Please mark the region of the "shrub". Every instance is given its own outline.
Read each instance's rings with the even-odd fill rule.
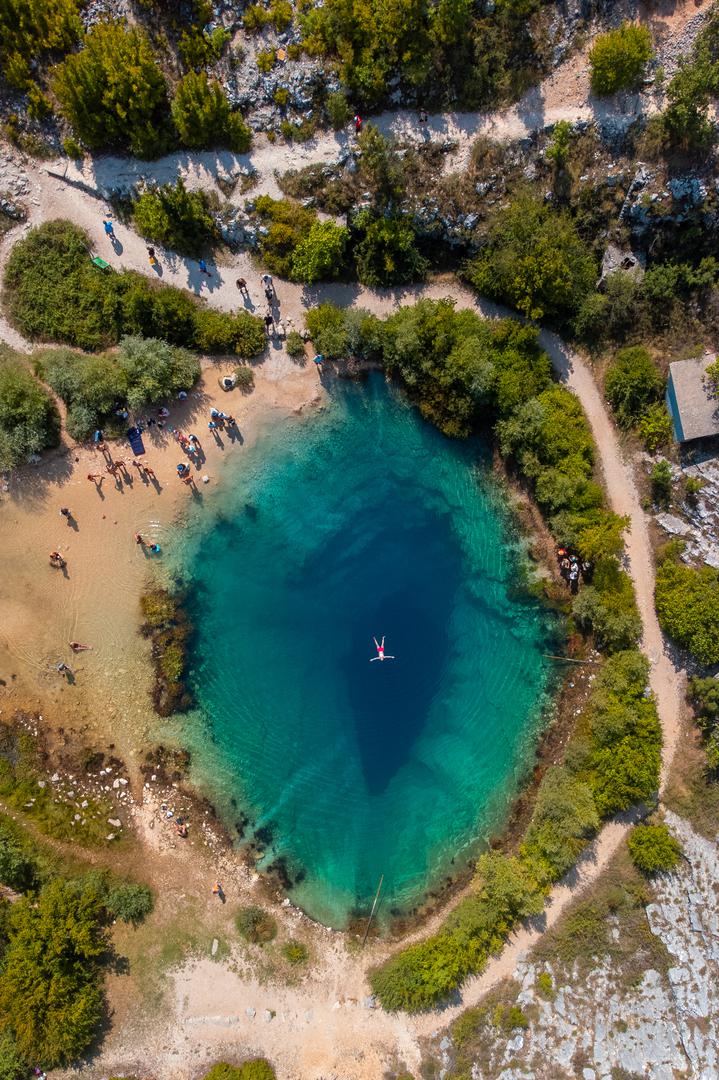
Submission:
[[[292,257],[292,271],[291,276],[293,280],[311,284],[323,280],[330,280],[339,276],[344,268],[345,252],[348,240],[349,232],[346,227],[338,226],[332,221],[316,222],[312,224],[308,233],[295,247]]]
[[[93,1037],[103,1010],[103,998],[99,983],[99,962],[108,945],[101,928],[102,900],[96,889],[57,879],[45,886],[37,900],[24,898],[13,906],[10,916],[10,936],[0,977],[0,1023],[13,1034],[20,1053],[29,1060],[41,1060],[49,1068],[72,1062],[86,1050]]]
[[[246,8],[242,20],[243,29],[249,33],[260,31],[266,26],[269,20],[269,14],[266,8],[260,3],[253,3]]]
[[[25,89],[31,79],[30,62],[43,53],[66,51],[73,46],[82,33],[82,24],[78,14],[78,0],[5,0],[0,9],[0,67],[8,83],[18,89]]]
[[[307,963],[309,956],[307,946],[303,943],[295,939],[290,939],[282,946],[282,951],[283,955],[288,962],[294,966],[299,966]]]
[[[429,1008],[449,995],[469,970],[469,957],[466,949],[448,933],[436,935],[409,947],[391,957],[385,964],[370,973],[370,983],[372,990],[386,1010],[416,1012]]]
[[[134,226],[141,236],[175,250],[184,255],[199,256],[219,238],[219,231],[210,211],[206,194],[202,191],[188,191],[180,177],[176,183],[146,190],[132,202],[132,219]]]
[[[139,157],[155,157],[169,146],[166,134],[167,90],[165,79],[146,33],[138,27],[129,28],[119,22],[99,22],[83,38],[83,48],[55,68],[52,87],[64,115],[80,139],[94,150],[110,147],[126,148]]]
[[[673,477],[670,463],[665,459],[661,459],[653,465],[650,475],[650,482],[652,499],[655,504],[665,509],[670,505],[673,485]]]
[[[0,1080],[23,1080],[27,1075],[27,1066],[19,1052],[15,1040],[9,1031],[5,1031],[0,1034]]]
[[[276,58],[274,50],[264,50],[256,54],[256,61],[258,69],[262,74],[268,74],[274,66]]]
[[[637,825],[631,832],[628,839],[629,852],[635,866],[643,873],[650,875],[671,870],[677,865],[682,853],[680,844],[671,834],[665,824],[658,825]]]
[[[508,304],[531,318],[565,318],[575,313],[594,286],[597,271],[594,259],[580,238],[573,223],[567,215],[553,210],[537,197],[527,194],[516,198],[508,208],[497,213],[491,225],[488,246],[467,268],[468,278],[479,292]]]
[[[719,663],[719,571],[705,565],[698,569],[665,559],[657,570],[655,597],[657,612],[662,629],[678,644],[689,651],[700,664],[709,665]]]
[[[559,169],[564,167],[568,159],[573,131],[573,126],[570,121],[560,120],[555,125],[552,132],[552,139],[546,150],[546,157]]]
[[[620,426],[628,428],[637,422],[649,406],[661,398],[664,387],[664,381],[655,366],[647,349],[639,345],[620,350],[608,368],[605,378],[605,393]]]
[[[580,731],[588,740],[587,751],[580,767],[580,774],[590,786],[596,807],[602,818],[641,802],[651,802],[655,797],[659,782],[661,730],[654,701],[647,689],[649,667],[647,659],[639,651],[628,650],[616,654],[607,661],[597,680],[594,692],[580,724]]]
[[[235,920],[238,931],[247,941],[256,944],[264,944],[273,940],[277,933],[277,925],[275,919],[266,911],[262,908],[257,906],[250,906],[240,909],[236,916]]]
[[[239,1066],[234,1066],[224,1063],[218,1063],[205,1075],[204,1080],[276,1080],[276,1075],[274,1070],[267,1060],[262,1058],[250,1059]]]
[[[162,338],[172,344],[189,345],[207,352],[235,352],[245,358],[258,354],[265,348],[266,342],[262,320],[245,312],[234,315],[205,308],[187,292],[167,286],[159,286],[133,271],[102,271],[92,265],[88,257],[89,237],[70,222],[53,221],[31,230],[12,250],[4,277],[4,297],[9,317],[28,338],[65,342],[88,349],[95,349],[117,342],[123,334]],[[184,359],[181,365],[185,371],[191,370],[190,360]]]
[[[152,912],[154,905],[152,890],[144,884],[125,883],[111,887],[105,901],[106,908],[110,915],[134,926],[138,925]]]
[[[266,339],[263,322],[259,317],[253,316],[246,312],[239,312],[235,317],[233,341],[234,352],[246,360],[262,353],[266,347]]]
[[[127,381],[127,401],[130,409],[137,410],[175,395],[178,391],[189,389],[200,376],[200,365],[196,356],[187,350],[171,346],[167,342],[156,339],[127,336],[120,341],[118,364]]]
[[[316,351],[331,359],[337,359],[346,355],[348,343],[348,338],[343,310],[329,303],[325,303],[309,310],[306,316],[306,325]]]
[[[268,196],[259,196],[255,202],[256,211],[262,220],[269,223],[268,234],[261,239],[260,252],[263,260],[271,272],[285,278],[291,277],[295,251],[302,241],[308,237],[312,228],[318,221],[315,213],[287,200],[275,200]]]
[[[524,838],[522,849],[523,856],[531,862],[542,881],[549,883],[557,880],[573,865],[589,837],[599,828],[599,818],[590,787],[585,781],[571,775],[564,766],[552,766],[547,772],[539,788],[533,816]]]
[[[236,385],[242,392],[247,393],[251,391],[254,387],[254,371],[249,367],[244,365],[235,368],[234,372],[236,379]]]
[[[325,105],[329,121],[334,130],[341,130],[349,123],[352,113],[345,94],[339,91],[328,94]]]
[[[225,146],[238,153],[247,153],[251,144],[251,132],[239,113],[232,112],[227,97],[219,83],[209,80],[205,72],[190,72],[179,81],[171,106],[172,120],[181,143],[191,148]]]
[[[655,453],[658,449],[671,441],[673,432],[671,419],[663,402],[658,402],[648,407],[639,422],[639,433],[644,442],[647,449],[650,453]]]
[[[360,283],[373,287],[384,287],[422,280],[426,275],[429,264],[416,248],[416,233],[410,222],[403,218],[374,217],[366,210],[356,215],[352,222],[352,229],[356,236],[354,254],[357,276]]]
[[[54,403],[45,389],[32,377],[18,357],[5,346],[0,346],[0,470],[8,470],[25,461],[31,455],[59,444],[60,420]]]
[[[286,349],[289,356],[294,359],[297,359],[305,356],[305,343],[303,337],[299,332],[293,330],[288,333],[286,343]]]
[[[641,81],[646,66],[652,54],[650,31],[646,27],[630,23],[625,21],[620,27],[599,36],[589,52],[592,90],[598,95],[608,95],[622,89],[632,89],[637,87]]]
[[[293,14],[292,6],[289,0],[272,0],[268,13],[269,19],[277,33],[281,33],[291,25]]]

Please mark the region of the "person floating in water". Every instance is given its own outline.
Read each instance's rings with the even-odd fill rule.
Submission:
[[[380,644],[378,643],[376,638],[373,638],[374,643],[378,653],[378,655],[370,659],[370,662],[378,661],[383,661],[389,659],[395,659],[396,657],[385,653],[385,637],[383,636]]]

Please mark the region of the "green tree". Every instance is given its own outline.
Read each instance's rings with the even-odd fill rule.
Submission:
[[[30,374],[17,356],[5,346],[0,345],[0,469],[8,470],[25,461],[31,455],[58,444],[60,431],[60,420],[54,403],[47,392]]]
[[[0,0],[0,68],[8,82],[18,89],[25,89],[31,81],[31,62],[42,53],[66,51],[75,44],[82,32],[82,25],[78,12],[78,0]]]
[[[103,998],[99,983],[98,964],[108,945],[102,929],[102,899],[95,887],[84,888],[76,883],[55,879],[43,889],[37,901],[24,898],[13,906],[10,922],[10,938],[0,976],[0,1023],[14,1035],[20,1053],[29,1060],[42,1060],[47,1067],[68,1064],[86,1050],[94,1035],[103,1011]]]
[[[557,169],[562,169],[566,164],[570,150],[573,131],[573,126],[570,121],[560,120],[554,126],[552,133],[552,139],[546,150],[546,157],[554,164]]]
[[[237,153],[247,153],[251,144],[251,132],[239,113],[232,112],[229,102],[220,84],[209,80],[205,72],[190,72],[179,81],[171,106],[172,119],[180,141],[183,145],[194,148],[220,146],[226,146]]]
[[[126,882],[110,887],[105,900],[105,907],[110,915],[134,926],[138,925],[152,912],[154,904],[152,892],[148,886],[141,884]]]
[[[507,856],[500,852],[492,851],[482,855],[478,861],[473,884],[480,899],[490,902],[497,910],[498,918],[509,926],[518,919],[540,914],[544,905],[543,895],[532,879],[525,864],[519,859],[513,856]]]
[[[148,405],[155,404],[177,394],[181,390],[188,390],[200,376],[200,365],[196,356],[187,350],[171,346],[167,342],[157,339],[145,339],[133,336],[128,336],[121,339],[117,363],[127,379],[127,402],[131,409],[138,410]]]
[[[141,193],[132,204],[132,218],[134,226],[142,236],[186,255],[198,256],[219,239],[219,230],[209,209],[207,195],[202,191],[188,191],[181,177],[174,185],[169,183],[159,188],[151,188]]]
[[[292,254],[292,271],[291,276],[293,280],[309,284],[338,277],[343,271],[345,264],[345,251],[347,246],[349,231],[345,226],[338,226],[332,221],[316,222],[311,227],[307,236],[300,240]]]
[[[605,378],[605,394],[620,426],[626,428],[630,427],[637,422],[649,406],[661,398],[664,388],[664,380],[657,369],[647,349],[642,346],[634,346],[620,350],[608,368]]]
[[[383,287],[421,280],[425,277],[429,263],[416,248],[416,235],[413,227],[405,218],[383,216],[374,218],[369,210],[363,210],[352,220],[352,229],[357,237],[354,252],[357,276],[360,283],[373,287]]]
[[[594,259],[581,240],[571,219],[565,214],[556,212],[535,196],[526,194],[516,198],[508,208],[498,212],[491,224],[488,247],[467,267],[469,279],[478,291],[510,305],[529,317],[537,319],[569,316],[576,312],[596,281],[596,265]]]
[[[337,359],[347,356],[349,339],[343,310],[329,303],[325,303],[309,310],[306,315],[306,326],[316,351],[331,359]]]
[[[598,36],[589,53],[591,86],[594,92],[602,96],[612,94],[621,89],[634,89],[640,84],[646,66],[652,54],[651,35],[646,27],[625,21],[619,28]]]
[[[711,665],[719,663],[719,571],[707,566],[696,569],[666,558],[657,570],[655,598],[660,623],[665,632],[681,646],[689,651],[700,664]]]
[[[638,427],[640,435],[643,440],[648,451],[653,454],[661,447],[670,442],[673,432],[671,420],[666,407],[663,402],[658,402],[649,406],[641,417]]]
[[[631,832],[628,839],[629,852],[634,864],[639,870],[648,875],[669,871],[677,865],[682,853],[681,846],[671,834],[665,824],[658,825],[637,825]]]
[[[111,147],[126,148],[139,157],[149,158],[159,155],[168,145],[166,134],[167,90],[165,79],[146,33],[138,27],[129,28],[119,22],[101,22],[93,27],[84,39],[82,51],[69,56],[55,68],[52,86],[63,113],[80,139],[95,150]]]
[[[650,475],[650,483],[652,499],[655,504],[665,509],[669,507],[671,501],[673,486],[673,478],[671,464],[665,459],[661,459],[653,465]]]

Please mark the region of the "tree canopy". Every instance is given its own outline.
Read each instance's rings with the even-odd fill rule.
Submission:
[[[591,85],[594,92],[600,95],[609,95],[619,90],[637,88],[640,83],[647,64],[652,55],[651,36],[647,27],[624,21],[621,26],[604,34],[599,35],[589,53]]]
[[[8,347],[0,345],[0,470],[10,469],[23,462],[31,455],[58,444],[60,431],[60,419],[54,403],[48,393],[33,377],[18,357]]]

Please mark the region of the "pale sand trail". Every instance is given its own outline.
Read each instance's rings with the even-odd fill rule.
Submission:
[[[93,625],[107,637],[108,609],[115,629],[105,661],[99,654],[83,656],[83,669],[109,687],[119,673],[118,658],[130,656],[132,691],[122,705],[134,700],[138,723],[146,718],[145,689],[148,677],[135,636],[134,602],[145,572],[129,537],[136,529],[163,528],[177,512],[187,494],[173,485],[177,447],[173,443],[153,448],[150,459],[166,487],[159,499],[136,482],[130,496],[116,494],[106,481],[106,524],[90,523],[98,514],[97,495],[84,477],[96,456],[82,449],[77,466],[68,456],[23,477],[24,488],[1,502],[0,514],[8,581],[16,582],[4,635],[14,638],[17,662],[39,666],[65,636],[85,639]],[[150,1050],[161,1077],[188,1075],[202,1059],[245,1048],[268,1055],[278,1066],[280,1078],[312,1080],[335,1075],[351,1080],[376,1080],[395,1050],[412,1069],[419,1061],[419,1039],[444,1026],[514,970],[519,957],[541,934],[541,929],[522,927],[480,976],[463,984],[460,1005],[413,1019],[364,1009],[358,1003],[368,991],[362,961],[348,956],[333,934],[318,948],[316,970],[299,988],[265,986],[205,960],[187,965],[176,976],[176,1017],[143,1034],[144,1054]],[[650,677],[664,732],[663,785],[677,745],[682,704],[682,677],[666,652],[653,606],[653,562],[646,521],[631,474],[588,365],[546,330],[540,337],[562,379],[578,394],[594,432],[611,507],[631,518],[625,546],[644,628],[643,646],[652,664]],[[185,172],[195,184],[213,183],[217,171],[249,159],[260,173],[255,191],[278,194],[273,170],[332,160],[348,141],[344,136],[326,135],[305,146],[275,147],[263,140],[246,160],[223,154],[178,155],[142,166],[104,157],[85,167],[83,181],[109,187],[144,174],[165,181]],[[581,65],[571,60],[564,71],[574,73],[572,97],[561,102],[561,71],[512,110],[494,117],[431,117],[432,136],[459,138],[460,147],[451,167],[459,168],[479,132],[509,140],[557,119],[581,119],[596,114],[596,104],[588,101]],[[143,240],[127,230],[117,228],[124,252],[115,258],[102,230],[103,203],[47,175],[42,166],[27,164],[39,207],[33,208],[32,223],[63,216],[88,229],[98,252],[115,264],[150,273]],[[459,306],[473,306],[489,318],[506,313],[449,281],[378,294],[354,285],[307,288],[276,282],[284,324],[301,326],[304,309],[324,299],[363,306],[381,315],[420,296],[453,296]],[[241,427],[252,426],[252,416],[264,406],[279,408],[284,415],[319,396],[315,373],[290,366],[284,353],[272,352],[257,370],[257,391],[241,404],[231,401]],[[247,277],[259,312],[265,311],[256,272],[247,254],[234,259],[231,271],[221,268],[208,289],[194,262],[164,252],[155,244],[163,264],[163,281],[204,293],[209,304],[227,310],[239,307],[234,277]],[[557,885],[548,899],[545,926],[552,926],[571,899],[598,877],[626,835],[629,824],[615,821],[606,824],[567,882]],[[83,523],[79,534],[69,537],[70,568],[88,567],[61,592],[54,577],[50,589],[44,579],[46,548],[68,543],[65,523],[57,516],[61,493]],[[96,1068],[125,1064],[135,1056],[131,1031],[111,1036]],[[401,113],[379,117],[380,129],[401,135],[415,130],[413,114]],[[31,347],[1,319],[0,337],[21,350]],[[708,4],[679,9],[670,21],[681,28]],[[215,383],[212,365],[200,390],[227,403]],[[215,477],[222,456],[205,440],[209,471]],[[0,255],[2,263],[21,228],[5,238]],[[35,675],[39,701],[48,697],[44,678]],[[265,1007],[278,1014],[270,1023],[261,1019]],[[173,411],[172,420],[184,425],[182,413]],[[250,1006],[258,1011],[253,1020],[244,1013]]]

